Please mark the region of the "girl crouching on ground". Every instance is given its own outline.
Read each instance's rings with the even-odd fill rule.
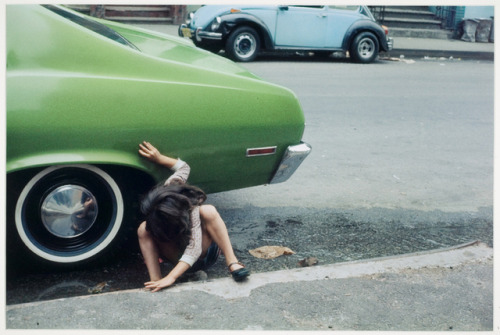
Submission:
[[[148,142],[143,142],[140,146],[139,154],[153,162],[173,170],[174,174],[167,179],[164,185],[158,186],[149,192],[141,204],[141,210],[146,219],[138,228],[139,245],[150,276],[150,281],[145,283],[146,288],[155,292],[174,284],[177,279],[188,270],[191,272],[208,268],[215,263],[222,250],[229,270],[236,281],[241,281],[247,278],[250,274],[243,264],[239,263],[234,253],[225,224],[214,206],[202,204],[206,199],[205,193],[200,189],[186,184],[190,171],[189,165],[181,160],[172,158],[162,154],[152,145]],[[160,257],[175,265],[168,275],[162,278],[159,260]]]

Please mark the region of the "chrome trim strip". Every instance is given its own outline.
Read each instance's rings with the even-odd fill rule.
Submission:
[[[282,159],[274,175],[271,179],[270,184],[273,184],[283,182],[290,178],[290,177],[309,154],[313,148],[308,144],[304,142],[297,145],[289,146],[284,154]]]

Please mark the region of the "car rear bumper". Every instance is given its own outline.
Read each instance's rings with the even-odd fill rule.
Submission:
[[[393,49],[393,47],[394,41],[392,37],[387,37],[388,50],[386,51],[389,51]]]
[[[304,142],[297,145],[289,146],[284,154],[282,159],[274,175],[271,179],[270,184],[274,184],[286,181],[292,175],[302,162],[309,154],[313,148],[308,144]]]

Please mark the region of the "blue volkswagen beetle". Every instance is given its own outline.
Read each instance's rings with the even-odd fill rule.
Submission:
[[[179,26],[179,36],[191,38],[196,46],[215,52],[225,49],[226,55],[234,60],[243,62],[254,60],[262,50],[274,51],[289,50],[312,51],[316,53],[349,52],[351,59],[356,62],[363,63],[373,62],[381,51],[387,51],[392,49],[393,41],[388,35],[388,29],[378,24],[369,10],[366,6],[267,6],[245,5],[236,6],[220,5],[209,5],[202,7],[195,12],[191,13],[187,22]]]

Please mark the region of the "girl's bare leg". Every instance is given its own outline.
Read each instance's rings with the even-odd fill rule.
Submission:
[[[153,239],[151,235],[146,229],[146,222],[142,222],[137,231],[139,242],[140,247],[145,263],[147,267],[151,282],[152,281],[156,281],[161,279],[161,271],[159,261],[159,250],[157,245]]]
[[[228,266],[232,263],[238,262],[233,250],[229,237],[226,225],[225,224],[215,207],[211,205],[201,205],[200,208],[200,216],[207,232],[212,240],[217,244],[222,251],[225,257],[226,263]],[[233,271],[242,268],[242,266],[238,264],[231,265],[230,271]]]

